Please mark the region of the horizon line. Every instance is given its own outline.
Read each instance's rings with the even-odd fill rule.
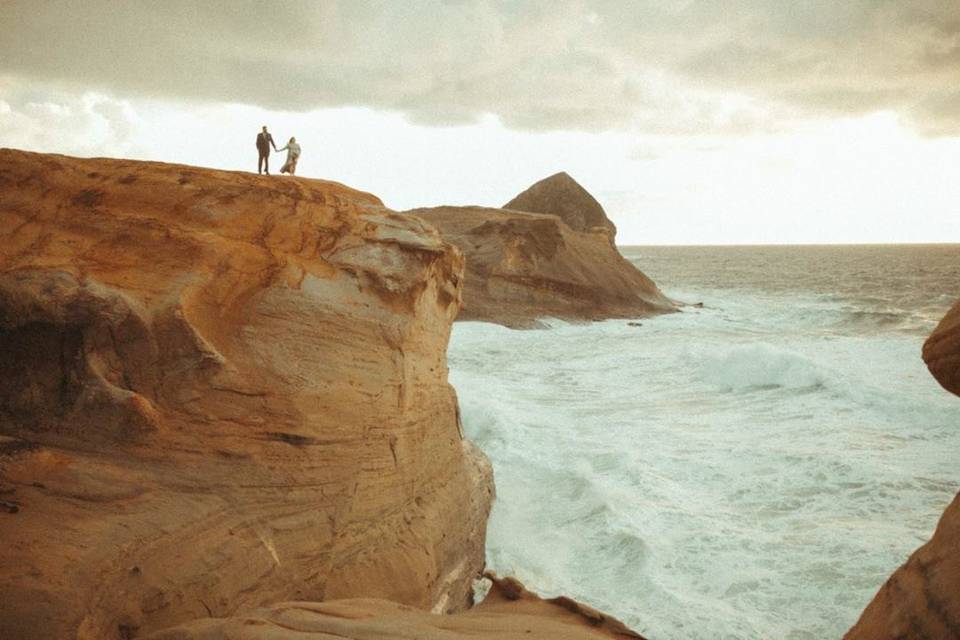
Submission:
[[[705,248],[728,247],[750,248],[767,247],[879,247],[902,246],[939,246],[950,247],[955,246],[960,247],[960,241],[893,241],[889,242],[798,242],[742,243],[715,243],[693,244],[672,243],[616,244],[617,248],[647,248],[656,247],[679,248]]]

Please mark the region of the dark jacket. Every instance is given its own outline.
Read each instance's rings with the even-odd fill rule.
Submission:
[[[257,134],[256,143],[257,148],[259,151],[268,152],[270,147],[273,146],[276,150],[276,146],[270,133],[265,133],[261,132]]]

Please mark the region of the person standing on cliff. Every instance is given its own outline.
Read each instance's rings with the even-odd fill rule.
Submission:
[[[286,146],[277,150],[280,151],[288,150],[287,160],[280,170],[281,173],[288,173],[291,175],[295,175],[297,163],[301,153],[301,147],[296,141],[296,137],[291,137],[287,146]]]
[[[271,145],[276,152],[277,148],[271,135],[267,130],[267,126],[263,126],[261,132],[257,134],[256,144],[259,155],[258,166],[258,174],[265,173],[269,176],[269,169],[268,162]]]

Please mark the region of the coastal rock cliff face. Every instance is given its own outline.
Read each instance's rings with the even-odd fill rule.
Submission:
[[[941,321],[926,342],[923,349],[923,358],[932,374],[944,388],[960,396],[960,301],[958,301]]]
[[[0,149],[0,638],[133,638],[199,617],[232,615],[239,610],[287,600],[326,600],[362,595],[443,612],[468,606],[472,579],[483,567],[485,524],[493,493],[487,459],[462,438],[455,394],[447,382],[446,343],[460,304],[463,257],[417,218],[387,211],[375,197],[329,182],[259,176],[153,163],[60,157]]]
[[[636,317],[676,310],[674,304],[662,294],[655,284],[621,255],[613,244],[615,230],[598,203],[566,174],[559,174],[562,178],[554,177],[538,183],[512,201],[511,206],[528,206],[542,209],[540,213],[478,207],[436,207],[409,211],[436,226],[446,240],[458,246],[466,256],[466,277],[463,308],[458,319],[488,321],[516,327],[535,326],[540,318],[553,317],[570,320],[593,320]],[[554,206],[556,212],[544,211]]]
[[[864,611],[856,625],[845,635],[845,640],[944,640],[960,638],[960,492],[943,514],[931,539],[917,550],[887,581]],[[943,319],[924,345],[923,356],[932,373],[943,386],[954,393],[960,395],[960,301]]]
[[[225,619],[202,619],[149,636],[146,640],[280,640],[286,638],[302,640],[340,638],[353,640],[458,639],[574,640],[644,638],[615,619],[565,597],[544,600],[528,591],[514,579],[493,578],[493,586],[481,605],[464,613],[441,616],[382,600],[355,599],[322,603],[300,602],[282,603]]]

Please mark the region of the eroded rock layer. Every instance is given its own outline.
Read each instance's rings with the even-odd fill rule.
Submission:
[[[674,304],[663,295],[654,283],[618,252],[606,227],[596,226],[591,231],[576,231],[557,215],[478,207],[439,207],[409,211],[436,226],[446,240],[458,246],[466,257],[466,277],[463,308],[458,319],[490,321],[517,327],[531,326],[547,316],[575,321],[638,317],[675,310]]]
[[[954,640],[960,638],[960,492],[942,514],[932,538],[911,555],[907,562],[894,572],[864,611],[856,625],[845,635],[845,640]],[[923,356],[931,372],[944,387],[960,396],[960,301],[943,318],[924,346]]]
[[[615,619],[567,598],[541,599],[513,579],[494,579],[490,593],[481,605],[464,613],[441,616],[382,600],[356,599],[323,603],[297,602],[282,603],[226,619],[203,619],[152,635],[145,640],[301,640],[340,638],[355,640],[455,640],[459,639],[552,640],[587,640],[601,638],[644,639]]]
[[[324,600],[362,595],[438,611],[461,610],[470,600],[471,580],[483,566],[484,531],[492,494],[490,465],[460,434],[455,394],[447,382],[445,347],[460,301],[461,255],[418,219],[384,209],[377,198],[331,182],[283,179],[154,163],[65,157],[0,150],[0,541],[0,638],[129,638],[203,616],[219,616],[283,600]]]

